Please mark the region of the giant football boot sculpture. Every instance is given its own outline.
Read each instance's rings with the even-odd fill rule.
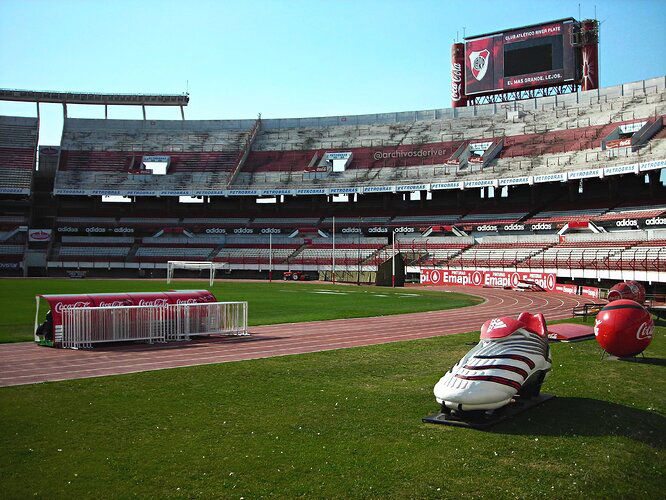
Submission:
[[[495,318],[485,322],[481,328],[480,342],[440,379],[434,388],[435,399],[442,405],[442,414],[462,416],[483,413],[487,416],[519,399],[524,400],[539,396],[541,386],[551,367],[547,329],[543,314],[522,313],[517,320],[510,317]]]

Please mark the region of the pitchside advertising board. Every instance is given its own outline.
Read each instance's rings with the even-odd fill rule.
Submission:
[[[577,80],[576,69],[576,54],[571,42],[571,34],[575,23],[575,19],[564,19],[504,32],[500,32],[466,38],[465,55],[465,95],[472,95],[514,91],[565,83]]]
[[[516,287],[522,282],[527,282],[534,283],[544,289],[550,291],[554,290],[556,285],[556,275],[552,273],[487,271],[471,270],[429,269],[421,269],[420,280],[421,284],[432,285],[459,285],[500,288],[507,287]]]

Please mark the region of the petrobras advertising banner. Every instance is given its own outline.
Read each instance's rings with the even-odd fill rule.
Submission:
[[[229,196],[258,196],[261,194],[261,190],[248,190],[242,189],[244,190],[229,190],[225,193]]]
[[[627,124],[623,124],[619,126],[620,132],[623,134],[627,134],[632,133],[632,134],[640,130],[647,122],[648,121],[638,121],[640,122],[636,122]]]
[[[453,181],[451,182],[435,183],[431,184],[431,190],[437,190],[458,189],[463,189],[464,185],[462,181]]]
[[[410,191],[408,192],[429,190],[431,185],[427,184],[414,184],[412,185],[403,185],[397,186],[397,191],[399,192]]]
[[[142,162],[147,163],[145,162],[152,163],[168,163],[170,160],[170,156],[160,155],[144,155],[142,158]]]
[[[486,142],[472,143],[469,144],[468,149],[475,152],[477,151],[479,152],[483,152],[487,150],[493,143],[491,140],[490,142]]]
[[[464,181],[464,188],[474,188],[492,186],[497,186],[499,180],[487,179],[482,180],[478,180]]]
[[[515,185],[530,184],[531,180],[530,176],[522,176],[524,177],[519,177],[507,178],[499,179],[499,186],[506,186]]]
[[[589,170],[585,170],[569,172],[567,174],[567,179],[571,180],[596,177],[603,177],[603,169],[591,169]]]
[[[322,188],[313,188],[309,189],[299,189],[295,190],[295,195],[323,195],[327,194],[326,189]]]
[[[54,194],[59,195],[82,196],[158,196],[265,196],[294,195],[299,196],[337,194],[400,192],[430,190],[428,191],[502,186],[551,182],[563,182],[570,180],[635,173],[666,168],[666,159],[653,161],[595,169],[539,175],[492,179],[480,179],[465,181],[453,181],[433,183],[398,185],[333,187],[329,188],[277,189],[193,190],[172,190],[72,189],[54,188]],[[9,194],[29,194],[29,189],[0,188],[0,193]]]
[[[347,160],[351,158],[352,156],[352,152],[329,152],[325,155],[327,160]]]
[[[618,175],[628,173],[638,173],[639,168],[639,164],[630,164],[632,165],[627,165],[612,167],[608,167],[604,169],[604,175]]]
[[[643,162],[639,164],[639,170],[641,171],[645,171],[659,169],[666,167],[666,160],[658,160],[654,161],[648,162]]]
[[[522,272],[517,272],[466,270],[436,269],[421,268],[420,279],[421,284],[430,285],[456,285],[489,287],[493,288],[516,287],[522,282],[524,283],[535,284],[544,289],[550,291],[555,289],[556,277],[555,273]]]
[[[363,187],[363,193],[378,193],[395,192],[395,187],[393,186],[365,186],[367,187]]]
[[[293,195],[295,194],[295,190],[287,189],[271,189],[269,190],[262,190],[261,193],[264,196],[282,196]]]
[[[361,192],[361,188],[359,187],[342,187],[338,188],[330,188],[329,191],[330,194],[353,194]]]
[[[552,174],[538,175],[533,178],[535,183],[552,182],[562,182],[566,181],[566,173],[555,173],[557,174]]]
[[[0,187],[0,194],[8,194],[25,195],[29,195],[30,193],[30,189],[28,188],[20,188],[4,187]]]
[[[125,191],[123,192],[123,196],[154,196],[163,195],[164,192],[150,191],[139,191],[135,190],[133,191]]]

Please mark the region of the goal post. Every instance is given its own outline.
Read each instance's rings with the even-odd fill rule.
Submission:
[[[209,285],[213,286],[216,270],[221,269],[228,269],[229,267],[228,263],[222,262],[196,261],[168,261],[167,266],[167,285],[173,280],[175,269],[194,270],[209,270]]]

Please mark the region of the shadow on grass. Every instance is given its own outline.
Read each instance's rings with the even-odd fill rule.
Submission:
[[[647,364],[659,366],[666,366],[666,358],[645,357],[641,356],[629,358],[617,358],[614,360],[626,363],[630,363]]]
[[[251,335],[247,336],[232,336],[224,337],[194,338],[189,341],[180,341],[165,343],[161,343],[157,342],[152,344],[144,343],[113,343],[96,345],[92,350],[85,350],[82,352],[134,352],[157,351],[165,351],[173,349],[183,350],[190,349],[205,348],[214,345],[222,345],[259,342],[273,340],[287,339],[289,337],[273,336]]]
[[[664,318],[658,317],[654,319],[654,323],[655,327],[666,327],[666,318]]]
[[[666,448],[666,435],[663,431],[666,427],[666,417],[654,412],[589,398],[557,397],[532,410],[519,416],[514,420],[502,423],[493,428],[489,432],[504,434],[547,436],[623,436],[659,448]]]

